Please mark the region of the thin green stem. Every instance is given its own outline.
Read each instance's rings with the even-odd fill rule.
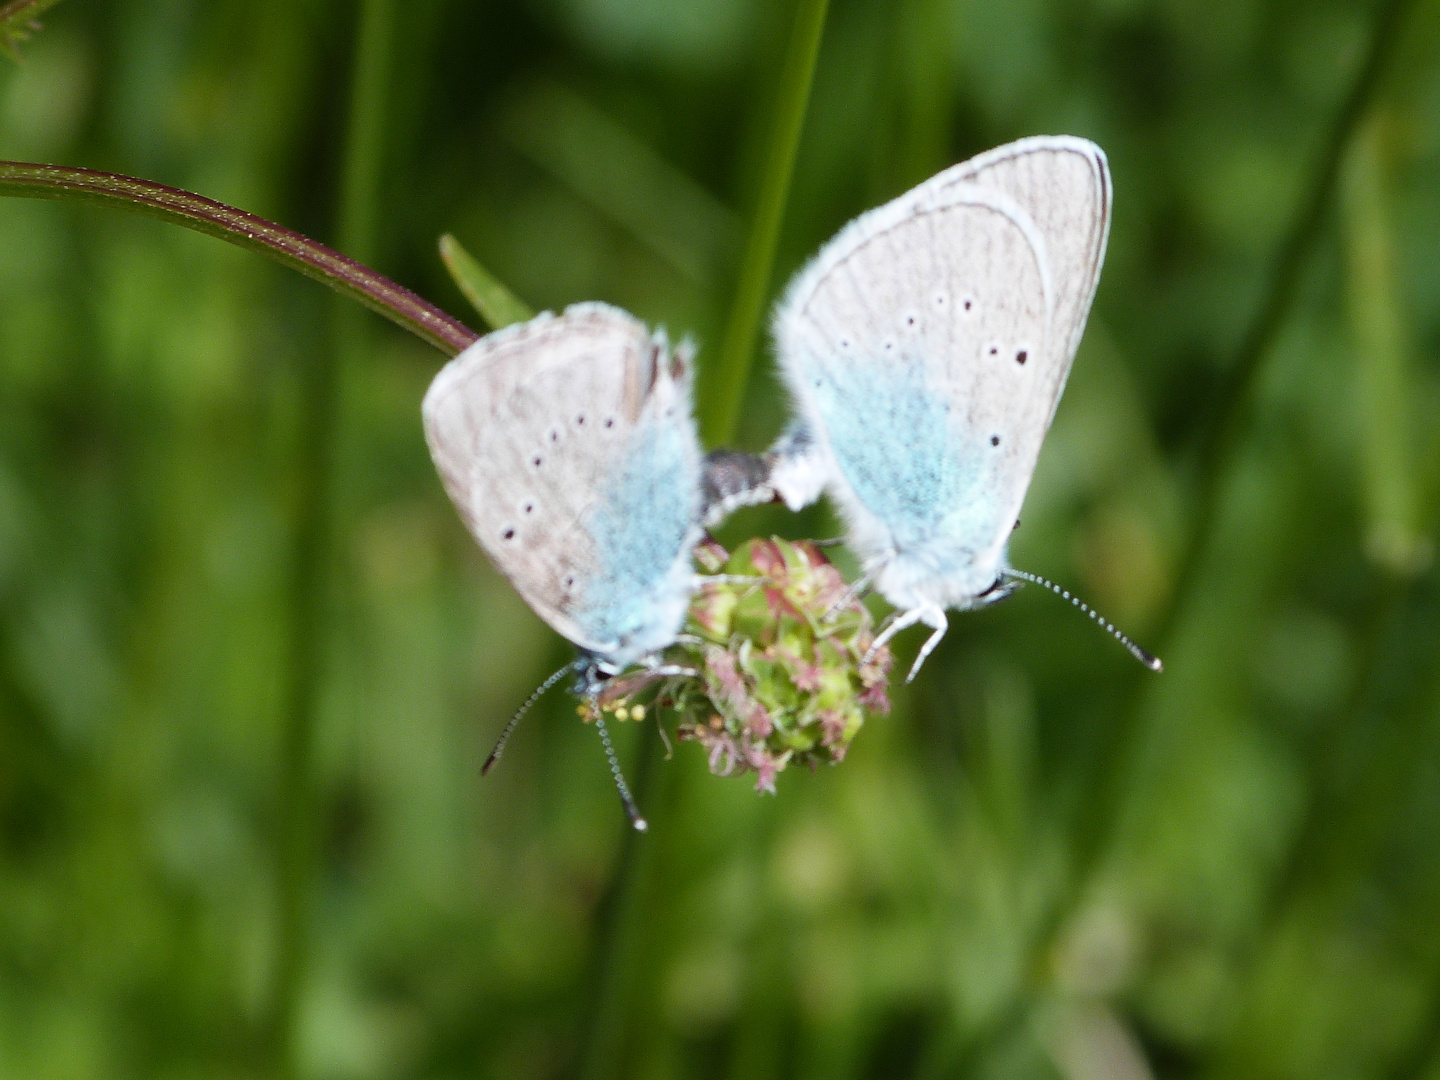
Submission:
[[[290,1078],[300,1075],[298,1016],[310,949],[318,843],[314,747],[322,680],[332,542],[331,527],[340,408],[339,385],[344,359],[364,344],[364,326],[352,304],[336,302],[329,346],[317,351],[306,372],[301,401],[302,431],[298,455],[299,499],[291,588],[290,676],[280,754],[278,891],[280,916],[274,1022],[277,1077]],[[341,244],[365,259],[375,257],[386,97],[391,63],[394,0],[362,0],[337,225]]]
[[[0,161],[0,195],[87,202],[116,207],[156,217],[266,255],[366,306],[451,356],[478,339],[478,334],[442,310],[355,259],[261,217],[179,189],[123,175],[55,165]]]
[[[740,270],[736,292],[718,361],[706,374],[700,419],[702,434],[710,446],[733,440],[753,361],[756,340],[769,295],[773,265],[826,19],[828,0],[800,0],[781,78],[773,125],[755,213]]]

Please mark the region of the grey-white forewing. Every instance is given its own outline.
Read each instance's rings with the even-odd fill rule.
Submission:
[[[1051,348],[1060,352],[1054,369],[1059,377],[1050,397],[1046,426],[1052,417],[1082,336],[1103,263],[1111,217],[1112,186],[1106,156],[1098,146],[1085,139],[1068,136],[1036,136],[998,147],[941,173],[923,185],[939,197],[956,185],[973,185],[1003,194],[1025,210],[1044,240],[1053,288]]]
[[[947,558],[985,561],[1003,548],[1036,461],[1051,407],[1050,388],[1064,379],[1050,360],[1060,354],[1047,341],[1054,293],[1044,239],[1022,206],[1002,193],[975,185],[953,184],[938,192],[931,183],[857,219],[825,247],[795,282],[776,316],[776,336],[781,367],[802,416],[828,450],[835,467],[832,486],[851,523],[852,541],[863,556],[880,557],[916,543],[951,547]]]
[[[594,639],[577,617],[584,584],[595,577],[600,555],[586,527],[617,470],[658,381],[670,376],[656,366],[659,351],[644,325],[621,310],[603,304],[583,304],[484,337],[450,362],[433,382],[422,407],[427,443],[446,489],[472,535],[531,607],[557,631],[583,648],[603,654],[613,652],[619,642]],[[680,482],[698,483],[698,463],[695,477],[676,477]]]

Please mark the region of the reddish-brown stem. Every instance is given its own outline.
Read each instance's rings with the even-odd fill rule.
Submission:
[[[157,217],[262,253],[360,302],[449,355],[457,354],[479,337],[477,333],[437,307],[365,265],[307,237],[258,216],[186,191],[123,175],[72,167],[0,161],[0,195],[73,200],[109,205]]]

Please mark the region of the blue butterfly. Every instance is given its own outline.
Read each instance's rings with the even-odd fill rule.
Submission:
[[[916,622],[932,628],[908,676],[912,679],[947,630],[946,609],[975,609],[1008,595],[1017,580],[1033,580],[1079,602],[1043,579],[1009,567],[1006,548],[1080,340],[1103,262],[1111,210],[1111,184],[1105,154],[1091,142],[1073,137],[1037,137],[1006,145],[951,168],[846,226],[795,278],[775,313],[774,330],[779,367],[794,404],[796,422],[771,453],[770,487],[794,509],[828,491],[848,525],[848,542],[862,559],[863,575],[898,610],[875,647]],[[1156,671],[1160,663],[1091,613]]]

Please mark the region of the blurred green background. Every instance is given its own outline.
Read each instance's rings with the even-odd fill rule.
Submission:
[[[485,562],[446,501],[424,450],[418,403],[442,356],[264,259],[151,220],[65,204],[0,201],[0,1078],[855,1078],[1440,1077],[1440,586],[1431,557],[1440,443],[1440,3],[1410,3],[1374,81],[1361,74],[1392,3],[1328,0],[832,0],[772,287],[850,217],[972,153],[1029,133],[1084,134],[1109,152],[1117,195],[1108,258],[1092,318],[1013,543],[1014,562],[1073,587],[1167,661],[1153,677],[1076,614],[1033,588],[990,610],[957,617],[936,656],[836,769],[784,773],[775,799],[710,774],[693,744],[666,758],[652,724],[616,732],[653,832],[628,832],[595,737],[563,693],[545,700],[483,783],[477,769],[509,712],[569,653]],[[338,244],[479,327],[435,255],[448,230],[535,307],[604,298],[701,341],[701,368],[719,351],[761,174],[794,9],[790,0],[66,0],[0,76],[0,157],[106,168],[192,189]],[[780,428],[784,407],[763,353],[747,394],[738,445],[758,450]],[[764,508],[733,518],[721,536],[834,534],[823,509],[794,519]]]

